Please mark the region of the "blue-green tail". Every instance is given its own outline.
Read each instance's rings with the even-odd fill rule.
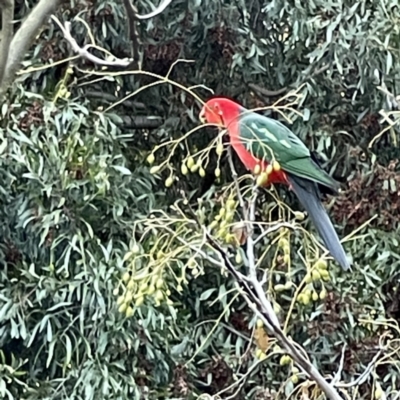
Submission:
[[[287,174],[288,180],[299,200],[307,212],[314,224],[326,247],[337,262],[341,265],[344,270],[348,270],[351,265],[341,244],[337,234],[329,217],[319,197],[319,190],[317,184],[311,181],[291,174]]]

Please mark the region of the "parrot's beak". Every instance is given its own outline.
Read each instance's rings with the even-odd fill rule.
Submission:
[[[205,111],[204,107],[203,107],[199,115],[199,119],[203,125],[204,124],[208,121],[207,120],[205,115]]]

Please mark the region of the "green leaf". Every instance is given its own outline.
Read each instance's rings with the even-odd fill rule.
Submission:
[[[216,288],[212,288],[207,290],[201,294],[200,299],[202,301],[206,300],[210,297],[212,293],[216,291]]]
[[[113,165],[112,167],[116,170],[120,172],[124,175],[130,175],[132,174],[130,170],[128,168],[121,166]]]

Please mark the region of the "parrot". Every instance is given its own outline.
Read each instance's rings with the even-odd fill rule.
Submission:
[[[277,183],[285,185],[294,192],[315,226],[326,247],[334,258],[345,271],[350,268],[351,264],[341,244],[337,234],[321,200],[320,186],[324,187],[333,193],[337,195],[340,184],[321,168],[306,145],[286,126],[277,120],[265,116],[247,109],[229,98],[221,97],[213,97],[203,104],[199,117],[201,122],[216,125],[227,132],[230,140],[230,144],[247,170],[255,174],[259,171],[266,171],[269,165],[277,165],[273,170],[269,169],[268,181],[263,186]]]

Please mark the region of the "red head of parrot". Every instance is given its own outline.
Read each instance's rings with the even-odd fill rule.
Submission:
[[[254,157],[246,148],[243,142],[240,138],[239,127],[239,122],[242,112],[244,116],[250,112],[239,104],[227,98],[212,98],[205,103],[199,115],[200,122],[213,124],[226,129],[230,137],[231,144],[242,162],[248,170],[253,171],[259,166],[264,171],[269,163],[265,160],[260,160]],[[283,171],[275,172],[275,171],[269,175],[269,183],[279,183],[277,182],[287,183]]]

